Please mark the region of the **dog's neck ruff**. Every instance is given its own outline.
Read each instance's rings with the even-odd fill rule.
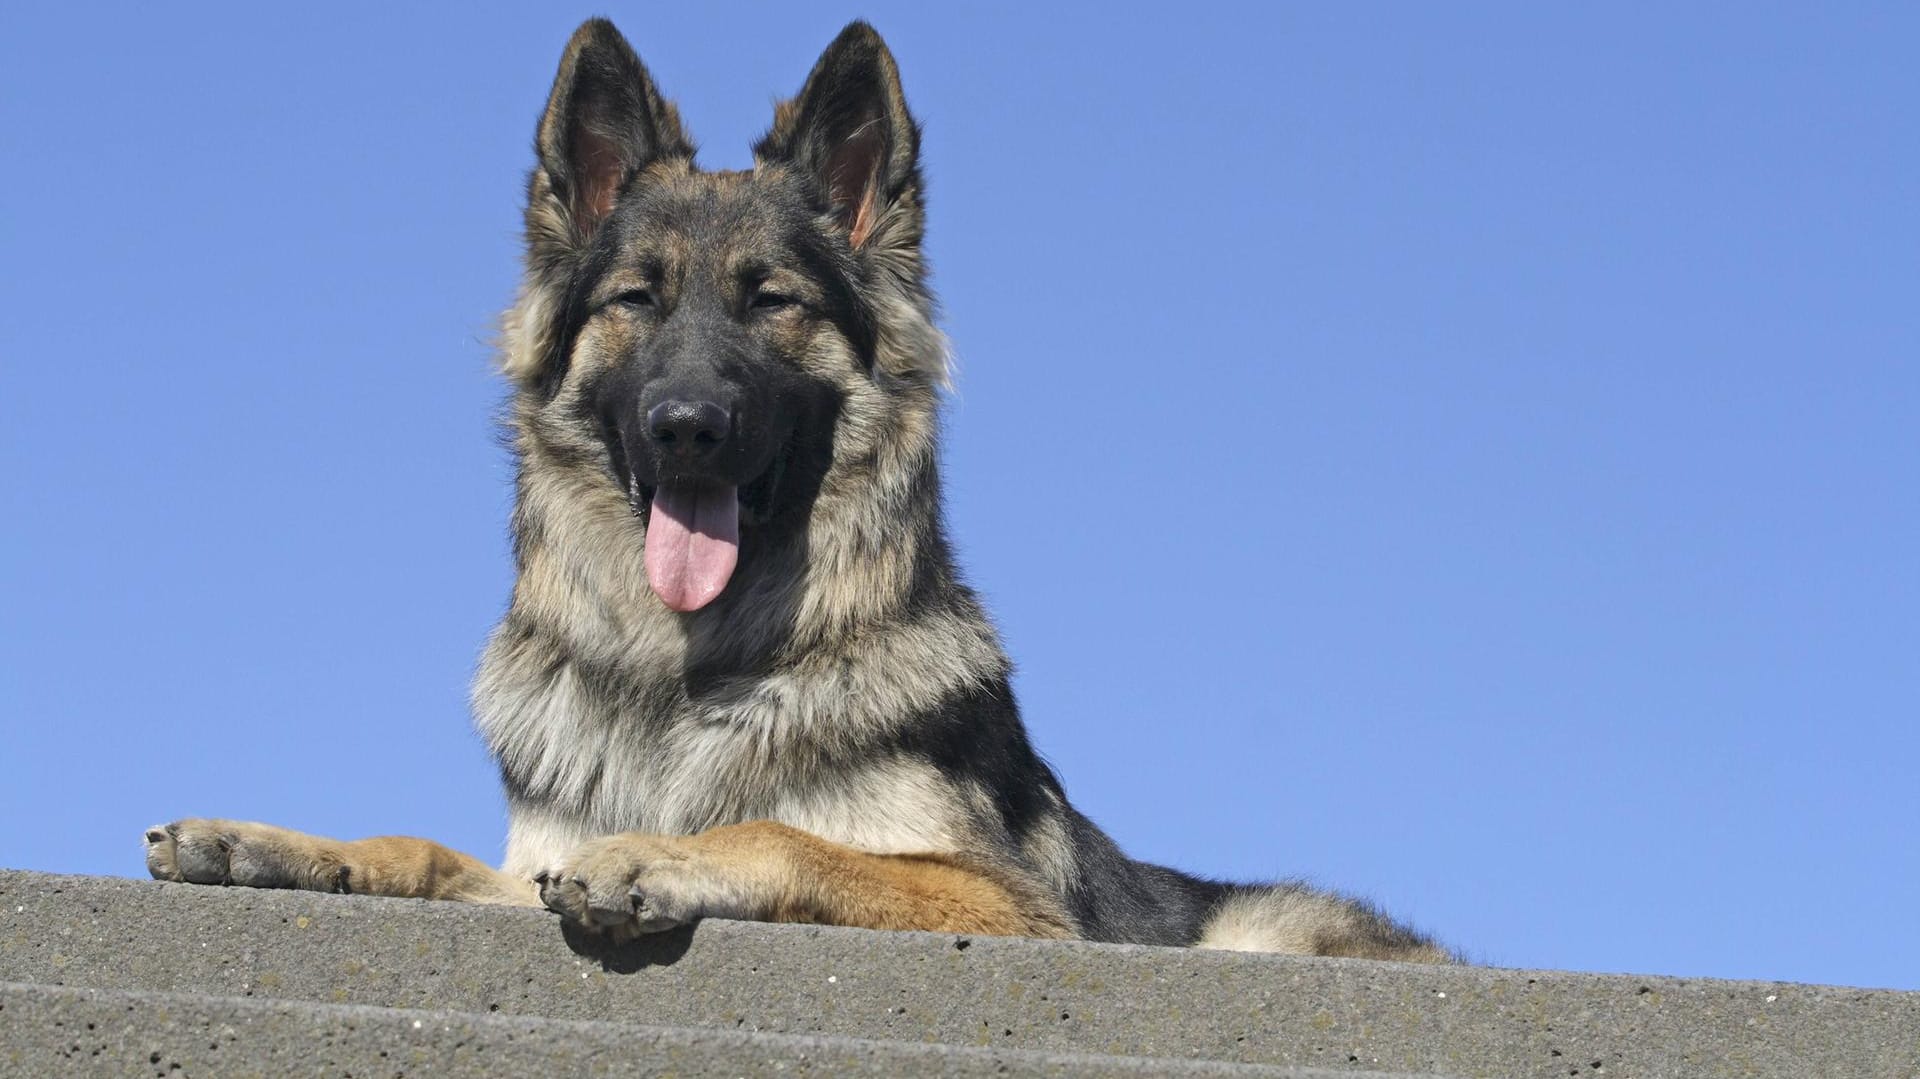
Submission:
[[[832,816],[847,796],[835,786],[855,761],[893,759],[886,747],[912,722],[971,686],[1004,686],[1008,665],[997,638],[969,592],[957,586],[939,521],[937,468],[929,436],[922,451],[860,463],[826,479],[809,513],[779,543],[757,545],[756,529],[743,529],[740,564],[720,597],[688,615],[667,609],[644,573],[643,533],[620,492],[586,458],[573,458],[522,425],[520,499],[514,519],[520,569],[510,610],[488,646],[473,692],[476,722],[499,762],[516,812],[536,806],[602,830],[688,831],[756,816],[819,824],[796,806]]]

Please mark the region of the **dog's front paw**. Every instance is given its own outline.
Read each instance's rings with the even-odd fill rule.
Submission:
[[[620,941],[681,926],[705,917],[752,917],[750,898],[725,865],[703,854],[696,839],[629,833],[589,841],[534,878],[543,904],[572,923]]]
[[[152,878],[168,881],[339,892],[350,891],[348,869],[342,860],[328,851],[328,841],[268,825],[227,820],[190,818],[148,828],[144,834],[146,864]]]

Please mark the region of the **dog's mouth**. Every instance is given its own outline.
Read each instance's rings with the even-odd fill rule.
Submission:
[[[668,608],[685,614],[706,607],[723,592],[738,566],[741,527],[763,524],[772,514],[774,496],[786,462],[782,453],[756,478],[744,485],[669,479],[649,486],[630,474],[628,494],[630,508],[646,525],[644,561],[650,587]]]

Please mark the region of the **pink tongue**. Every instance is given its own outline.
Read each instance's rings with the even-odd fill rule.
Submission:
[[[678,612],[691,612],[708,604],[725,588],[738,559],[738,506],[735,486],[693,489],[662,485],[655,491],[645,543],[644,561],[651,586],[668,607]]]

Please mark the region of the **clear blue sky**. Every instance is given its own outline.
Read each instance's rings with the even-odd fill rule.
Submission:
[[[1920,987],[1920,69],[1913,6],[1275,5],[1125,9],[868,3],[610,8],[719,167],[745,165],[747,145],[847,18],[869,16],[893,44],[926,134],[934,261],[962,374],[948,414],[949,514],[965,563],[1007,636],[1030,729],[1078,802],[1134,854],[1229,878],[1299,875],[1372,896],[1482,960],[1512,965]],[[496,443],[489,335],[515,281],[519,203],[533,125],[564,39],[589,7],[235,5],[229,11],[16,8],[1,39],[0,498],[0,866],[138,875],[141,827],[186,813],[257,818],[344,836],[412,831],[495,858],[505,826],[494,774],[464,712],[465,682],[508,591],[509,461]],[[1211,423],[1195,434],[1161,419],[1198,401]]]

